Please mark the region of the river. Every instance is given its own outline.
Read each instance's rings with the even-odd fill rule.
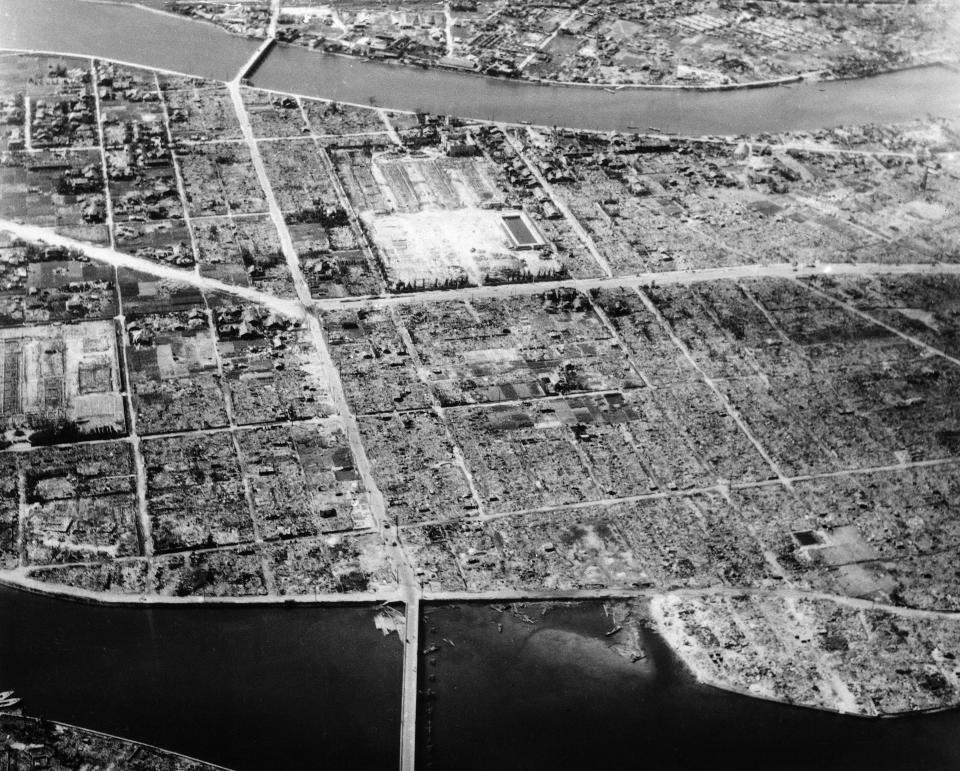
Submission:
[[[634,664],[609,649],[618,639],[604,636],[613,624],[597,602],[553,608],[541,616],[544,605],[528,605],[523,611],[538,623],[531,624],[481,603],[425,607],[421,648],[439,647],[420,667],[432,696],[422,697],[417,769],[454,769],[468,771],[504,768],[543,771],[558,769],[642,769],[646,771],[848,771],[956,771],[960,766],[960,711],[884,720],[858,718],[766,702],[696,684],[656,633],[643,635],[648,657]]]
[[[0,588],[0,689],[16,688],[28,712],[136,739],[239,769],[395,769],[398,759],[402,648],[396,636],[383,637],[373,626],[374,609],[292,606],[109,607],[81,604]],[[420,766],[439,769],[640,767],[650,769],[960,769],[960,712],[884,721],[860,720],[738,697],[693,683],[655,635],[647,635],[648,659],[634,665],[608,651],[608,621],[596,603],[551,611],[533,627],[479,605],[434,607],[424,621],[424,647],[436,641],[443,652],[426,658],[421,669],[433,714],[420,724]],[[280,46],[255,75],[260,86],[311,96],[488,119],[606,129],[653,126],[682,134],[759,132],[960,113],[960,74],[937,68],[919,69],[865,80],[732,92],[703,92],[554,88],[351,60]],[[235,75],[257,44],[206,25],[134,8],[69,0],[0,0],[0,47],[72,52],[226,80]]]
[[[938,114],[960,114],[960,74],[941,68],[915,69],[858,81],[845,81],[720,92],[666,89],[609,91],[580,87],[553,87],[453,72],[353,60],[280,45],[256,72],[254,84],[276,90],[292,89],[300,93],[369,105],[371,96],[378,105],[498,121],[605,130],[655,129],[687,135],[755,133],[858,123],[902,121],[931,112]]]
[[[49,598],[0,586],[0,689],[15,688],[27,712],[146,742],[243,771],[352,771],[397,769],[399,744],[402,646],[395,633],[385,637],[374,627],[375,608],[315,606],[101,606]],[[598,601],[564,606],[532,604],[523,609],[534,625],[482,603],[424,605],[420,648],[429,651],[421,660],[418,768],[443,770],[642,768],[651,771],[760,771],[868,769],[875,771],[954,771],[960,767],[960,711],[885,720],[853,718],[752,699],[696,684],[655,632],[644,632],[645,659],[632,663],[609,649],[619,638],[605,636],[612,624]]]
[[[374,626],[375,609],[367,607],[254,606],[126,607],[93,605],[41,596],[0,586],[0,690],[15,689],[27,714],[49,718],[157,745],[241,771],[396,769],[399,759],[402,647],[396,633],[385,637]]]
[[[647,90],[625,89],[612,94],[598,88],[546,86],[488,78],[463,73],[375,63],[324,54],[293,46],[278,46],[255,73],[256,86],[323,98],[401,109],[415,109],[481,119],[610,130],[653,127],[682,134],[730,134],[812,128],[853,123],[902,121],[927,114],[960,115],[960,73],[937,67],[916,69],[860,80],[733,91]],[[227,33],[213,26],[127,6],[64,0],[0,0],[0,47],[63,51],[106,57],[220,79],[232,78],[256,46],[256,42]]]
[[[73,0],[0,0],[0,48],[19,48],[100,56],[130,63],[223,80],[231,79],[256,48],[259,42],[227,33],[213,26],[129,6]]]

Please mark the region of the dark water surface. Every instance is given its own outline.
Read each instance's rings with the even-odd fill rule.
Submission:
[[[870,122],[902,121],[929,114],[960,115],[960,74],[943,68],[918,69],[860,80],[722,92],[623,89],[612,94],[599,88],[543,86],[455,72],[375,63],[324,54],[295,46],[277,46],[254,75],[256,86],[317,97],[402,109],[417,109],[472,118],[610,130],[653,127],[682,134],[753,133]],[[69,0],[0,0],[0,46],[61,51],[100,56],[219,79],[233,78],[258,43],[209,25],[131,7]]]
[[[372,608],[298,606],[108,607],[58,600],[0,587],[0,690],[15,689],[27,714],[42,716],[149,743],[240,770],[277,771],[288,769],[382,769],[395,771],[399,760],[402,647],[396,634],[385,637],[374,627]]]
[[[645,641],[649,657],[634,664],[609,649],[618,639],[603,636],[613,626],[598,603],[585,603],[572,607],[554,608],[542,617],[537,605],[528,605],[524,611],[539,622],[533,626],[482,604],[426,608],[420,647],[441,646],[421,664],[422,689],[431,689],[433,697],[422,699],[418,756],[419,769],[523,769],[629,769],[689,771],[780,771],[791,768],[806,771],[954,771],[960,768],[960,711],[885,720],[856,718],[777,704],[727,693],[692,682],[657,635],[648,634]]]
[[[0,587],[0,689],[15,688],[27,712],[151,743],[243,771],[282,771],[286,769],[396,769],[398,761],[402,650],[397,636],[384,637],[373,626],[374,608],[305,606],[105,607],[53,599]],[[634,663],[609,649],[620,637],[605,637],[612,624],[598,602],[566,606],[525,606],[532,625],[482,604],[427,606],[422,625],[421,650],[440,649],[422,656],[418,756],[419,769],[515,769],[522,770],[624,768],[682,771],[751,770],[947,771],[960,768],[960,711],[886,720],[858,719],[755,700],[695,684],[655,633],[645,634],[646,658]]]
[[[398,760],[402,649],[396,636],[381,637],[369,608],[275,607],[102,607],[48,599],[0,587],[0,689],[15,688],[28,712],[136,739],[239,769],[396,769]],[[649,658],[633,664],[610,651],[609,621],[595,603],[553,610],[533,626],[482,605],[431,608],[420,647],[442,646],[422,661],[422,684],[433,696],[421,700],[420,767],[440,769],[740,769],[870,769],[896,771],[960,769],[960,712],[872,722],[738,697],[692,683],[654,634],[648,637]],[[306,95],[481,118],[609,129],[652,126],[685,134],[757,132],[960,113],[960,74],[941,69],[914,70],[865,80],[724,93],[551,88],[450,73],[368,63],[280,46],[256,73],[256,85]],[[0,0],[0,46],[52,50],[99,56],[220,79],[232,78],[258,43],[204,25],[132,8],[65,0]]]

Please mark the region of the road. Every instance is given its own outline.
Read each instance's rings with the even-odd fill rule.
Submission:
[[[960,360],[940,349],[912,336],[851,304],[811,286],[804,285],[810,291],[821,298],[839,306],[849,313],[884,328],[899,337],[933,355],[941,357],[955,365],[960,366]]]
[[[918,274],[935,275],[960,275],[960,264],[924,263],[891,264],[883,263],[821,263],[802,265],[792,263],[740,264],[709,268],[675,271],[649,272],[620,276],[542,281],[520,284],[489,285],[440,291],[424,291],[387,295],[371,295],[315,300],[311,304],[316,310],[333,311],[361,305],[379,307],[394,304],[415,304],[427,302],[480,299],[541,294],[552,289],[571,288],[586,292],[595,289],[605,289],[647,287],[655,285],[682,285],[725,280],[738,280],[768,278],[798,278],[823,275],[858,276]]]
[[[960,275],[960,264],[928,263],[889,264],[885,263],[821,263],[806,265],[787,263],[737,265],[681,271],[648,272],[630,275],[461,288],[443,291],[426,291],[387,295],[367,295],[315,300],[309,297],[296,301],[281,298],[268,292],[230,284],[208,277],[66,236],[47,228],[0,218],[0,229],[26,240],[74,249],[97,261],[164,279],[192,285],[204,291],[221,293],[262,305],[291,318],[303,318],[309,309],[329,312],[363,306],[381,307],[398,304],[480,299],[541,294],[552,289],[571,288],[586,292],[595,289],[635,288],[656,285],[682,285],[713,281],[770,278],[797,278],[828,275],[858,276],[924,274],[929,275]]]
[[[740,429],[742,434],[747,438],[782,483],[789,487],[787,479],[783,471],[761,443],[725,394],[692,354],[687,346],[678,336],[657,307],[639,287],[634,288],[644,306],[651,315],[656,318],[664,332],[681,352],[691,366],[700,376],[701,380],[705,383]]]
[[[446,56],[454,56],[455,44],[453,32],[453,28],[456,23],[451,11],[450,3],[446,2],[444,6],[445,26]]]
[[[267,40],[227,86],[241,128],[242,140],[248,148],[297,295],[294,301],[252,288],[235,286],[199,274],[197,269],[187,271],[118,251],[113,243],[112,206],[107,190],[107,219],[112,241],[107,247],[81,242],[45,228],[0,219],[0,228],[26,240],[77,249],[92,260],[253,303],[304,322],[317,353],[318,362],[342,423],[360,476],[369,497],[374,526],[396,575],[396,589],[371,593],[316,595],[290,599],[294,601],[329,603],[382,601],[405,604],[401,754],[401,771],[411,771],[415,764],[420,606],[422,602],[468,600],[498,602],[678,596],[694,597],[753,596],[823,600],[858,609],[881,610],[908,617],[958,620],[960,613],[904,608],[820,592],[802,591],[793,587],[751,588],[720,586],[671,591],[629,587],[561,591],[511,590],[483,592],[424,592],[387,511],[386,501],[378,486],[355,417],[347,401],[339,371],[332,358],[317,312],[341,310],[367,305],[391,308],[410,356],[416,361],[417,352],[396,311],[401,304],[457,300],[492,299],[535,294],[562,287],[584,291],[620,288],[635,291],[701,378],[714,392],[738,426],[768,463],[776,478],[737,486],[791,485],[794,481],[959,462],[953,459],[907,463],[868,469],[849,469],[789,478],[751,432],[747,425],[643,292],[646,286],[763,278],[792,279],[822,275],[940,274],[960,276],[960,265],[917,263],[897,265],[870,263],[789,264],[738,264],[683,271],[650,272],[616,277],[597,245],[509,132],[504,132],[512,146],[592,254],[602,275],[595,278],[465,288],[447,291],[313,300],[305,280],[293,241],[280,208],[258,144],[277,138],[256,139],[243,100],[241,79],[271,40]],[[809,290],[853,314],[882,325],[917,347],[960,366],[960,360],[875,318],[859,308],[803,284]],[[477,521],[545,512],[535,509],[487,514],[455,438],[448,435],[478,508]],[[684,491],[670,491],[549,508],[553,510],[688,494]],[[39,591],[49,591],[43,583],[30,580],[23,569],[5,574],[0,579]],[[140,535],[144,553],[150,557],[150,523],[144,499],[140,500]],[[190,220],[183,179],[174,156],[174,169],[188,227]],[[223,599],[218,602],[276,603],[275,594],[264,597]],[[127,602],[131,599],[106,598],[77,589],[72,595],[88,599]],[[279,2],[272,0],[270,36],[276,35]],[[400,141],[389,119],[381,109],[382,121],[396,143]],[[142,463],[137,464],[138,490],[145,490]],[[203,598],[182,598],[168,602],[211,602]],[[345,193],[338,186],[337,193],[349,211]],[[232,419],[227,429],[234,436],[238,428]],[[442,416],[444,409],[435,399],[433,409]],[[702,489],[721,492],[720,484]],[[602,319],[611,333],[616,335],[608,319]],[[321,152],[335,181],[326,152]],[[131,441],[138,442],[134,422]],[[98,120],[102,148],[102,123]],[[639,362],[632,362],[642,376]]]
[[[557,36],[563,30],[579,16],[583,7],[583,4],[576,6],[573,11],[559,23],[552,33],[545,37],[537,46],[537,50],[528,55],[517,68],[521,71],[525,70],[536,57],[538,53],[546,49],[549,45]]]
[[[306,314],[304,307],[299,303],[246,287],[233,285],[211,278],[125,253],[112,248],[100,246],[66,236],[49,229],[0,218],[0,230],[8,232],[26,241],[73,249],[96,261],[177,283],[188,284],[207,292],[220,293],[258,304],[290,318],[303,318]]]
[[[593,239],[569,208],[561,196],[557,195],[551,184],[545,178],[535,163],[530,160],[517,139],[501,125],[501,130],[507,141],[540,185],[586,247],[603,272],[605,276],[611,277],[613,273],[608,262],[599,250]]]
[[[124,399],[127,405],[127,413],[129,417],[129,440],[136,480],[137,500],[136,532],[141,553],[148,561],[152,558],[154,551],[152,532],[152,524],[147,505],[147,476],[141,448],[140,436],[137,430],[137,411],[134,406],[128,356],[121,356],[120,360],[123,371]],[[112,198],[110,188],[103,117],[97,68],[91,61],[91,70],[99,144],[99,151],[103,176],[110,249],[115,251],[115,227]],[[121,340],[127,341],[126,320],[123,309],[123,299],[119,291],[119,267],[114,264],[114,275],[118,289],[118,314],[117,321],[120,327]]]
[[[401,727],[401,771],[414,771],[415,755],[417,697],[417,654],[419,619],[420,585],[392,529],[384,498],[375,480],[357,422],[349,406],[339,372],[330,354],[319,320],[315,314],[307,313],[305,318],[325,379],[338,414],[342,417],[344,428],[359,474],[368,493],[372,515],[382,539],[383,546],[396,574],[401,598],[405,605],[405,646]],[[230,95],[259,180],[267,201],[269,213],[278,233],[280,244],[302,308],[308,307],[312,301],[289,230],[277,200],[244,105],[238,78],[228,84]]]

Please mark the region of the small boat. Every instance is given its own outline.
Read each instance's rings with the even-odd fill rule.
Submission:
[[[4,700],[9,698],[13,695],[14,691],[13,690],[10,690],[6,691],[0,691],[0,700]]]
[[[648,126],[647,128],[648,130],[653,132],[662,133],[662,129],[660,127],[652,126]]]
[[[20,703],[20,699],[14,697],[0,700],[0,710],[1,710],[13,707]]]
[[[619,633],[622,629],[622,625],[617,624],[613,629],[606,632],[604,636],[610,637]]]

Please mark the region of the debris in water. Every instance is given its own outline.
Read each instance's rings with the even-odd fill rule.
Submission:
[[[404,614],[395,608],[383,604],[374,619],[375,626],[385,637],[391,633],[396,632],[401,639],[404,637],[406,629]]]

